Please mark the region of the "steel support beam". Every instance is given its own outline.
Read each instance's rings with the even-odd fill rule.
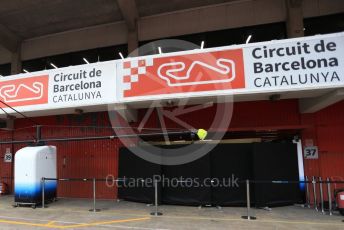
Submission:
[[[128,34],[128,38],[127,36],[128,42],[128,54],[132,57],[138,56],[138,52],[137,47],[138,49],[138,31],[136,30],[134,31],[129,31]]]
[[[11,74],[17,74],[21,72],[21,67],[22,69],[21,62],[21,38],[19,37],[11,31],[5,26],[1,24],[0,25],[0,45],[11,53]]]
[[[80,141],[84,141],[91,140],[97,141],[96,140],[109,140],[120,138],[128,138],[145,137],[164,136],[166,133],[160,132],[155,132],[153,133],[132,134],[113,135],[107,136],[100,136],[80,137],[76,137],[56,138],[50,138],[40,139],[40,143],[55,142]],[[37,140],[33,139],[28,139],[26,140],[16,140],[4,141],[0,140],[0,145],[3,144],[23,144],[36,143],[37,145]],[[191,137],[191,135],[192,131],[172,131],[167,133],[168,135],[186,135]]]
[[[6,27],[4,25],[0,24],[0,45],[2,46],[9,51],[13,53],[16,52],[20,44],[21,40],[21,39]]]
[[[19,43],[17,48],[13,53],[12,51],[11,66],[11,73],[12,75],[21,73],[22,69],[21,51],[21,46]]]
[[[304,35],[304,31],[303,14],[302,3],[303,5],[303,0],[286,0],[287,11],[286,20],[287,30],[287,34],[288,38],[301,37],[305,36]]]
[[[127,41],[128,45],[128,54],[130,54],[130,56],[137,56],[138,54],[136,50],[138,47],[138,20],[139,16],[135,0],[117,0],[117,2],[121,11],[123,17],[126,23],[128,31]]]
[[[135,0],[117,0],[118,5],[121,11],[123,17],[127,25],[128,30],[131,31],[136,30],[137,28],[137,21],[139,16],[138,13]]]

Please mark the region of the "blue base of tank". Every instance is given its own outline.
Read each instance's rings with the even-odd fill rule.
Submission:
[[[32,184],[24,183],[15,183],[15,203],[24,203],[37,204],[42,202],[42,188],[41,183]],[[45,183],[45,200],[51,200],[55,198],[56,198],[56,189],[57,185],[56,181],[49,181]]]

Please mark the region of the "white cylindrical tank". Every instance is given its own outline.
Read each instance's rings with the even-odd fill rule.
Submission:
[[[42,202],[42,177],[49,178],[57,178],[56,159],[56,146],[36,146],[34,147],[25,147],[17,151],[15,155],[15,160],[14,164],[15,170],[14,176],[15,184],[15,203],[30,204],[37,204]],[[56,193],[57,181],[46,180],[45,183],[45,199],[48,200],[56,198]]]

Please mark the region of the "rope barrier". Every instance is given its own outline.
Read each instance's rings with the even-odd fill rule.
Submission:
[[[320,178],[312,177],[312,180],[308,180],[308,176],[305,180],[300,181],[286,180],[242,180],[237,183],[246,183],[247,211],[245,216],[241,217],[248,220],[254,220],[257,218],[251,214],[250,188],[250,184],[298,184],[302,183],[307,184],[306,193],[307,199],[305,207],[310,208],[310,192],[308,188],[308,184],[312,184],[313,189],[314,207],[315,211],[319,211],[317,202],[316,184],[320,185],[319,186],[320,194],[320,205],[319,207],[322,213],[325,214],[323,194],[324,194],[322,186],[326,184],[327,193],[328,197],[328,207],[329,215],[332,215],[332,205],[331,184],[344,184],[344,181],[332,181],[328,177],[325,181]],[[101,210],[96,208],[96,182],[102,181],[111,182],[124,182],[132,178],[118,178],[114,179],[104,178],[42,178],[42,208],[45,208],[45,181],[77,181],[92,181],[93,201],[93,208],[88,211],[97,212]],[[163,214],[158,211],[158,180],[154,179],[154,210],[150,215],[159,216]],[[177,182],[183,182],[182,180]],[[144,181],[146,180],[140,179]]]
[[[268,183],[277,184],[293,184],[308,183],[310,184],[315,183],[311,180],[306,181],[297,181],[277,180],[249,180],[250,183],[257,183],[255,184],[265,183],[270,184]],[[45,178],[45,180],[68,181],[93,181],[94,178]],[[126,181],[134,178],[119,178],[115,179],[99,178],[95,178],[96,181],[114,181],[112,182],[121,181]],[[315,180],[316,183],[320,183],[325,184],[332,183],[330,184],[337,183],[344,184],[344,181],[335,181]],[[240,183],[246,183],[247,180],[241,180],[237,182]],[[9,178],[13,179],[13,177],[0,177],[3,178]],[[186,182],[188,181],[178,181],[179,183]]]

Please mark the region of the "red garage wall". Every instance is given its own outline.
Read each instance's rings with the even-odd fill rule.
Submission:
[[[305,173],[309,176],[321,176],[322,178],[331,177],[338,180],[344,180],[344,100],[331,106],[316,113],[302,116],[302,122],[312,125],[309,128],[304,130],[302,134],[303,144],[305,145],[307,140],[312,140],[319,149],[319,160],[305,160]]]
[[[49,144],[57,146],[58,151],[57,158],[57,171],[59,178],[106,178],[108,175],[117,177],[118,167],[118,150],[121,144],[118,140],[100,140],[97,141],[50,142]],[[113,135],[112,129],[92,128],[71,128],[66,126],[108,126],[108,115],[105,113],[97,113],[78,115],[55,116],[34,118],[40,125],[51,125],[42,129],[42,138],[57,137],[75,137],[90,136]],[[58,187],[58,196],[63,197],[92,197],[92,182],[59,182]],[[35,129],[31,127],[33,124],[25,119],[16,120],[15,128],[20,128],[13,133],[15,140],[32,140],[35,135]],[[105,182],[97,182],[97,198],[117,198],[117,190],[114,186],[110,187],[106,186]],[[1,160],[0,169],[2,177],[12,177],[13,172],[11,163],[5,163]],[[13,153],[27,145],[23,144],[17,144],[13,145],[0,145],[2,157],[4,155],[6,147],[10,147]],[[2,132],[1,141],[4,138],[10,139],[10,132]],[[11,180],[7,179],[3,181],[12,187]]]
[[[13,150],[13,145],[9,144],[2,144],[4,145],[0,145],[0,157],[1,155],[0,164],[0,172],[1,182],[2,182],[6,183],[9,187],[10,191],[12,191],[13,183],[12,177],[12,173],[13,169],[12,170],[13,164],[14,163],[5,163],[4,160],[4,156],[6,152],[6,149],[10,149],[13,154],[12,148]],[[0,130],[0,140],[12,140],[12,133],[10,132]]]
[[[305,175],[314,176],[344,178],[344,102],[340,102],[314,114],[299,114],[298,100],[282,100],[280,101],[264,101],[235,103],[230,129],[236,131],[280,129],[302,129],[302,140],[304,145],[306,139],[312,139],[319,148],[321,157],[317,160],[305,160]],[[118,176],[118,150],[122,144],[119,140],[104,140],[102,141],[62,142],[49,144],[56,145],[58,149],[58,178],[104,178],[108,175]],[[112,130],[103,128],[70,128],[70,126],[109,126],[108,113],[106,112],[78,115],[55,116],[35,118],[41,125],[51,125],[42,129],[43,137],[66,137],[112,135]],[[58,197],[91,197],[92,191],[91,182],[60,182],[58,188]],[[213,106],[199,111],[182,115],[179,118],[197,128],[208,128],[216,111]],[[35,134],[34,128],[24,128],[33,125],[28,120],[18,119],[15,124],[15,128],[22,128],[13,132],[14,139],[31,139]],[[97,182],[97,198],[114,198],[118,195],[115,187],[107,187],[104,182]],[[0,177],[12,177],[12,163],[6,163],[2,160],[0,164]],[[148,121],[146,127],[159,127],[159,121],[155,111]],[[25,145],[0,145],[1,156],[5,155],[5,149],[10,147],[13,153]],[[11,139],[12,134],[8,132],[0,131],[0,140]],[[176,123],[169,119],[165,119],[166,127],[179,127]],[[2,179],[11,187],[13,182],[9,179]],[[144,115],[146,110],[139,110],[140,120]]]
[[[244,102],[234,103],[233,108],[233,115],[230,124],[229,130],[247,130],[274,129],[282,128],[285,129],[295,129],[301,127],[301,121],[298,106],[298,100],[282,100],[280,101],[266,101]],[[207,129],[211,124],[216,114],[216,106],[212,106],[207,108],[178,116],[182,120],[196,128],[203,128]],[[147,126],[152,127],[159,127],[159,119],[156,112],[155,111],[147,122]],[[164,120],[168,128],[180,128],[180,126],[168,118]],[[142,118],[147,110],[141,110],[139,114]]]

